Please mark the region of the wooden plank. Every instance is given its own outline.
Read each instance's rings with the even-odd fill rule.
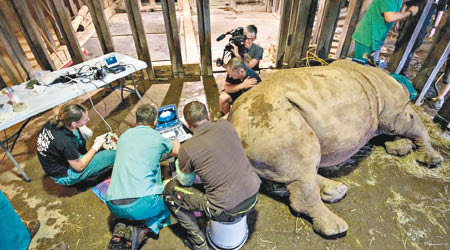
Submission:
[[[363,1],[359,0],[350,0],[345,20],[341,34],[336,53],[336,58],[345,57],[348,55],[349,48],[351,43],[352,37],[357,25]]]
[[[24,0],[16,0],[14,1],[7,1],[14,13],[18,18],[20,26],[28,43],[29,46],[41,68],[49,70],[54,70],[56,69],[43,42],[37,29],[37,25],[32,18],[28,8]]]
[[[209,111],[211,121],[212,120],[216,120],[220,117],[221,113],[221,111],[219,105],[219,93],[220,93],[216,82],[214,77],[210,76],[203,76],[202,79],[203,84]]]
[[[184,33],[185,51],[186,59],[184,63],[185,64],[199,64],[200,60],[197,42],[195,36],[195,34],[193,22],[190,10],[190,7],[189,0],[183,0],[183,21]]]
[[[433,44],[427,57],[422,65],[421,69],[418,72],[412,82],[416,90],[422,90],[425,84],[430,77],[434,69],[440,60],[442,55],[443,55],[447,48],[450,43],[450,29],[447,27],[450,27],[450,9],[448,9],[445,14],[441,21],[441,25],[436,32],[436,39]]]
[[[277,13],[279,9],[280,0],[273,0],[272,7],[272,13]]]
[[[0,87],[1,89],[7,87],[6,82],[4,80],[1,76],[0,74]]]
[[[80,46],[76,35],[73,29],[72,25],[71,20],[67,14],[67,10],[63,0],[53,0],[51,6],[56,14],[55,17],[60,28],[62,34],[66,42],[67,47],[73,61],[75,65],[82,62],[86,60],[85,59]]]
[[[17,70],[15,66],[12,62],[3,48],[0,48],[0,65],[6,73],[8,77],[14,85],[20,84],[21,83],[25,80],[20,74]]]
[[[306,31],[305,33],[303,45],[301,58],[303,58],[306,56],[306,52],[309,50],[310,46],[310,41],[311,43],[313,29],[315,14],[317,11],[318,4],[318,0],[313,0],[311,3],[309,14],[308,24],[306,26]]]
[[[70,12],[71,16],[74,17],[78,14],[78,10],[73,0],[66,0],[65,3]]]
[[[332,41],[336,26],[338,20],[341,7],[344,2],[343,0],[327,0],[325,4],[323,16],[318,35],[317,46],[316,54],[321,58],[327,59],[330,51]]]
[[[279,33],[277,52],[276,66],[277,68],[281,68],[283,66],[283,62],[285,57],[288,33],[289,29],[290,23],[291,18],[292,0],[284,0],[282,7],[282,12],[280,20]]]
[[[313,29],[313,44],[317,44],[318,42],[318,38],[321,28],[323,16],[324,10],[325,12],[325,7],[328,0],[321,0],[316,15],[316,19],[314,28]]]
[[[106,18],[104,11],[104,6],[102,1],[92,0],[87,0],[86,2],[88,6],[90,14],[92,18],[92,23],[93,21],[95,29],[103,52],[105,54],[115,51],[112,38]]]
[[[198,26],[198,30],[200,46],[201,63],[202,73],[203,76],[212,76],[212,70],[211,47],[211,36],[210,19],[210,15],[209,0],[197,0],[197,6]]]
[[[84,5],[84,3],[80,0],[75,0],[74,2],[78,9],[79,11]]]
[[[315,11],[311,12],[311,7],[315,9],[314,5],[313,0],[299,0],[299,4],[292,11],[293,15],[291,18],[291,22],[293,22],[293,33],[289,36],[292,37],[290,54],[289,56],[288,63],[289,67],[295,67],[297,63],[306,52],[307,51],[303,51],[306,42],[307,46],[308,45],[312,34],[307,35],[308,28],[309,26],[311,31],[312,29],[314,18],[314,12]]]
[[[180,99],[183,87],[183,80],[181,79],[174,79],[172,80],[171,81],[170,86],[162,103],[161,106],[165,106],[171,104],[175,104],[178,106]],[[161,0],[163,1],[165,0]]]
[[[151,59],[148,47],[144,28],[142,18],[138,4],[135,0],[124,0],[125,4],[127,8],[128,18],[131,28],[135,45],[139,59],[145,61],[148,66],[146,71],[149,79],[151,80],[155,80],[155,74],[153,70]]]
[[[25,71],[26,75],[24,78],[28,78],[33,69],[27,58],[25,53],[22,48],[16,37],[9,27],[4,15],[0,9],[0,42],[1,42],[15,65],[19,65]]]
[[[161,0],[163,12],[164,21],[165,25],[169,51],[172,65],[172,73],[175,78],[183,78],[184,76],[183,68],[183,64],[181,56],[181,51],[177,23],[175,6],[174,1],[170,0]]]
[[[42,7],[40,5],[36,5],[36,2],[32,0],[27,0],[27,3],[30,10],[34,19],[43,32],[46,38],[51,44],[54,48],[56,45],[51,32],[49,28],[48,23],[43,13]]]
[[[44,12],[44,16],[45,14],[49,19],[52,27],[54,31],[59,42],[59,45],[65,45],[65,42],[60,30],[57,24],[56,20],[52,11],[52,8],[50,8],[50,0],[38,0],[38,4],[40,5]]]
[[[296,27],[297,18],[296,17],[296,13],[299,8],[299,1],[293,1],[291,6],[291,10],[289,22],[288,33],[287,37],[286,44],[285,52],[283,60],[283,64],[288,64],[289,60],[290,62],[291,51],[293,52],[292,46],[293,44],[293,40],[295,39],[294,35],[295,31],[294,30]]]

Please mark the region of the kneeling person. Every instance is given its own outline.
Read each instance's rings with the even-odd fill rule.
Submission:
[[[255,86],[260,82],[261,82],[261,78],[253,70],[248,68],[243,62],[241,58],[234,57],[226,64],[227,76],[225,82],[224,88],[223,92],[219,95],[219,106],[224,114],[228,113],[233,102],[241,95]]]
[[[237,134],[231,124],[225,120],[210,123],[206,106],[200,102],[194,101],[184,107],[184,117],[190,130],[194,133],[193,137],[181,145],[178,156],[179,163],[177,167],[177,180],[170,181],[166,186],[164,192],[164,197],[167,205],[186,232],[187,238],[185,242],[193,249],[198,250],[208,249],[204,233],[200,230],[192,211],[201,211],[216,221],[231,222],[246,215],[253,208],[257,201],[257,195],[261,181],[247,158]],[[206,193],[191,187],[194,177],[194,172],[200,177]]]
[[[37,143],[37,154],[40,162],[45,172],[57,183],[61,185],[73,185],[89,178],[97,176],[104,172],[113,165],[115,156],[115,150],[105,150],[98,152],[102,147],[105,141],[105,135],[98,136],[90,150],[86,151],[86,140],[92,135],[92,131],[85,126],[89,119],[87,110],[84,106],[76,104],[70,104],[62,107],[59,112],[58,116],[54,117],[44,125],[39,133]]]
[[[120,137],[117,144],[117,151],[110,185],[106,194],[106,198],[107,204],[111,212],[117,217],[132,220],[144,220],[147,228],[144,234],[150,230],[155,234],[159,234],[159,229],[169,224],[169,217],[170,213],[166,206],[162,197],[163,187],[161,176],[160,164],[159,163],[163,155],[168,153],[177,154],[179,147],[179,143],[178,138],[172,141],[163,137],[154,129],[157,119],[157,110],[154,106],[147,104],[139,106],[136,112],[136,126],[125,131]]]

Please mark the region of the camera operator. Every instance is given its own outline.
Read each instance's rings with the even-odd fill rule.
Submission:
[[[255,70],[259,70],[259,61],[262,59],[263,55],[263,51],[264,51],[262,47],[254,43],[256,39],[257,33],[257,29],[255,25],[249,25],[245,27],[244,36],[245,34],[246,38],[244,42],[244,62],[248,67],[249,68]],[[231,43],[233,47],[233,53],[235,57],[237,57],[241,58],[238,47],[235,44]]]
[[[219,97],[219,105],[224,115],[228,113],[230,109],[230,105],[242,94],[257,85],[261,80],[261,78],[254,71],[244,64],[242,59],[239,57],[235,57],[230,59],[226,65],[227,76],[225,82],[224,89]]]

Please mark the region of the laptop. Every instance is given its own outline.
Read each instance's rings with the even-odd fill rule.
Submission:
[[[177,108],[175,104],[172,104],[158,108],[158,115],[156,127],[155,129],[164,137],[172,140],[176,138],[182,142],[183,142],[192,137],[192,135],[184,130],[183,125],[179,120]]]

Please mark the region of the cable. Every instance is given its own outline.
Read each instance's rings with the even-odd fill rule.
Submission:
[[[305,60],[306,60],[305,66],[306,65],[307,67],[311,67],[310,62],[310,60],[314,60],[320,63],[322,65],[320,66],[325,66],[329,64],[324,60],[318,56],[317,55],[315,52],[316,50],[316,47],[311,47],[313,48],[308,49],[306,53],[306,56],[299,61],[301,62]],[[312,52],[313,50],[314,52]]]

